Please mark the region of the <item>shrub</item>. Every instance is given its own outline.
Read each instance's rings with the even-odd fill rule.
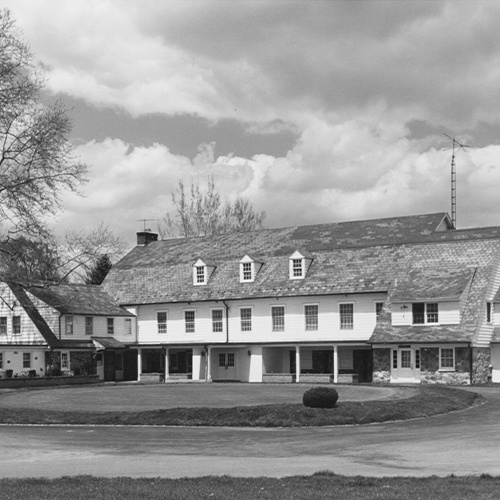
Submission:
[[[338,399],[338,395],[337,391],[333,388],[329,387],[315,387],[306,391],[303,396],[303,402],[304,406],[314,408],[334,408]]]
[[[12,378],[13,374],[13,370],[11,369],[7,369],[6,372],[6,377],[8,378]]]

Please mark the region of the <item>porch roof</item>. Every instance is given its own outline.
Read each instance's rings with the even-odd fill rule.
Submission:
[[[127,347],[126,345],[116,339],[112,338],[102,337],[92,337],[93,345],[98,349],[126,349]]]

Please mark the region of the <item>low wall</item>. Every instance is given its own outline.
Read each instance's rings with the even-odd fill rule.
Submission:
[[[263,383],[294,383],[296,380],[296,375],[288,373],[269,373],[262,375],[262,379]]]
[[[164,374],[162,373],[141,373],[140,378],[140,382],[147,383],[157,383],[164,382]]]
[[[17,378],[4,378],[0,379],[0,388],[12,388],[37,387],[71,385],[77,385],[98,383],[99,379],[98,375],[89,375],[85,376],[73,376],[67,377],[63,376],[51,377]]]

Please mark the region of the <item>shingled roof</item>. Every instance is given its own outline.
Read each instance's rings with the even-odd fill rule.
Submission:
[[[71,314],[99,316],[135,316],[129,312],[118,304],[115,299],[105,292],[101,286],[93,285],[67,284],[59,285],[33,286],[27,288],[28,292],[63,314]]]

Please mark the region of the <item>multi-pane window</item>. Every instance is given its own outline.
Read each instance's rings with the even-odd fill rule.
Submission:
[[[69,335],[73,334],[74,330],[74,319],[72,315],[68,315],[70,316],[66,316],[65,320],[66,334]]]
[[[131,318],[125,318],[125,335],[132,335],[132,322]]]
[[[23,369],[27,369],[31,368],[31,353],[27,352],[26,352],[24,353],[23,354]]]
[[[185,332],[188,333],[194,333],[195,331],[195,311],[191,310],[184,312],[185,320]]]
[[[196,269],[196,283],[199,284],[204,284],[205,282],[205,266],[197,266]]]
[[[271,308],[272,316],[272,331],[284,331],[285,327],[285,310],[284,306],[274,306]]]
[[[212,329],[213,333],[216,333],[223,332],[223,310],[221,309],[213,309],[212,312]]]
[[[420,368],[420,349],[416,349],[415,352],[415,368],[419,370]]]
[[[392,353],[392,367],[393,369],[397,369],[398,367],[398,352],[397,350],[393,350]]]
[[[454,348],[441,348],[440,351],[440,369],[454,369],[455,367],[455,363],[454,358],[455,352]]]
[[[301,278],[303,275],[303,259],[292,259],[292,276],[296,278]]]
[[[0,352],[0,369],[3,369],[3,352]]]
[[[159,311],[161,312],[157,312],[157,330],[158,334],[166,334],[167,332],[167,312],[165,311]]]
[[[245,281],[253,281],[252,265],[253,264],[249,262],[246,262],[242,263],[242,280]]]
[[[314,330],[318,330],[318,305],[305,305],[305,329],[309,331]]]
[[[0,335],[6,335],[7,333],[7,317],[3,317],[5,316],[1,317],[0,318]]]
[[[88,335],[93,335],[93,317],[85,317],[85,334]]]
[[[378,320],[382,311],[384,303],[382,302],[376,302],[375,305],[376,319]]]
[[[68,369],[69,367],[69,357],[67,352],[62,352],[61,355],[61,369]]]
[[[107,332],[109,335],[113,335],[114,333],[114,318],[107,318]]]
[[[252,329],[252,309],[250,308],[241,308],[240,311],[241,331],[251,331]]]
[[[13,333],[14,335],[18,335],[21,334],[21,316],[13,316],[12,319],[12,323]]]
[[[340,329],[353,329],[354,304],[351,303],[347,304],[339,304],[340,322]]]
[[[413,324],[437,323],[439,322],[438,303],[413,303],[412,306]]]

